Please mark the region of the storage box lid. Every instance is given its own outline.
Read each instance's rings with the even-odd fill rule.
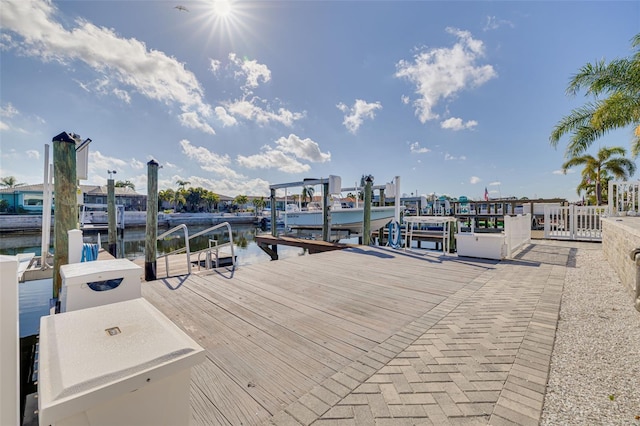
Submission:
[[[131,261],[127,259],[111,259],[107,260],[101,260],[63,265],[60,268],[61,278],[69,280],[79,277],[83,277],[96,274],[122,271],[124,273],[132,273],[132,271],[138,271],[142,277],[142,268]]]
[[[193,340],[142,297],[132,300],[49,316],[41,317],[39,372],[39,400],[41,424],[50,424],[117,396],[142,388],[146,384],[171,375],[196,364],[204,360],[204,350]]]

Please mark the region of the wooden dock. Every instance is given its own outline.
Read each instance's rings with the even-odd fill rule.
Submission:
[[[528,246],[516,260],[501,262],[375,247],[358,246],[341,250],[239,267],[232,271],[223,269],[143,283],[142,294],[206,350],[206,360],[191,371],[191,425],[306,425],[322,420],[343,424],[406,423],[447,424],[539,424],[564,277],[571,248],[548,242]]]
[[[347,248],[352,247],[352,245],[346,244],[322,241],[323,240],[304,239],[284,236],[275,237],[271,235],[256,235],[255,240],[258,246],[274,260],[278,260],[277,245],[284,245],[303,248],[311,254],[337,250],[341,250]]]
[[[292,258],[270,263],[244,266],[232,273],[219,271],[206,275],[170,278],[144,284],[142,294],[207,350],[207,361],[196,367],[192,376],[191,400],[193,424],[260,424],[400,331],[413,321],[427,313],[495,264],[484,261],[457,261],[369,247],[360,247],[337,252]]]

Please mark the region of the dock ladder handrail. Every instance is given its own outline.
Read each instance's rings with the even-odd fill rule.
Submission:
[[[188,274],[191,274],[190,248],[189,244],[190,240],[188,233],[188,227],[184,224],[180,224],[158,236],[157,239],[158,241],[173,233],[182,229],[184,232],[185,243],[185,247],[177,249],[171,252],[158,256],[157,255],[157,259],[164,257],[167,274],[169,276],[169,255],[176,254],[186,252],[187,266]]]
[[[235,268],[235,259],[233,239],[231,226],[229,222],[224,222],[219,224],[218,224],[199,232],[191,236],[190,239],[198,237],[223,227],[227,228],[229,240],[228,243],[218,244],[217,240],[209,239],[208,242],[208,248],[198,251],[198,265],[200,265],[200,255],[205,252],[206,255],[206,269],[211,269],[211,255],[214,250],[215,252],[215,257],[216,269],[219,265],[219,249],[226,246],[230,246],[231,250],[232,267]]]

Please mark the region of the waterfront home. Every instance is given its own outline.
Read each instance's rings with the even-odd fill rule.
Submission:
[[[42,214],[44,184],[34,184],[32,185],[22,185],[10,188],[0,188],[0,212]],[[139,193],[128,187],[116,187],[115,192],[116,204],[124,206],[125,210],[130,211],[142,211],[146,210],[147,196]],[[107,186],[91,185],[78,185],[82,194],[84,204],[107,204]]]

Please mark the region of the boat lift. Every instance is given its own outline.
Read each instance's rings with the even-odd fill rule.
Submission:
[[[345,191],[354,191],[361,190],[363,187],[349,187],[343,188],[341,185],[341,178],[338,176],[331,175],[327,178],[308,178],[301,181],[270,185],[271,219],[272,224],[276,224],[276,190],[294,187],[301,187],[313,185],[322,185],[323,190],[322,195],[323,220],[322,237],[323,241],[329,241],[331,222],[331,218],[329,206],[329,198],[330,194],[336,194]],[[400,176],[395,176],[393,183],[387,183],[383,185],[378,185],[372,186],[372,190],[380,190],[383,195],[386,190],[387,195],[395,197],[395,220],[399,223],[400,215]],[[272,236],[277,237],[277,232],[276,227],[272,225],[271,230]],[[380,203],[384,203],[383,198]]]

